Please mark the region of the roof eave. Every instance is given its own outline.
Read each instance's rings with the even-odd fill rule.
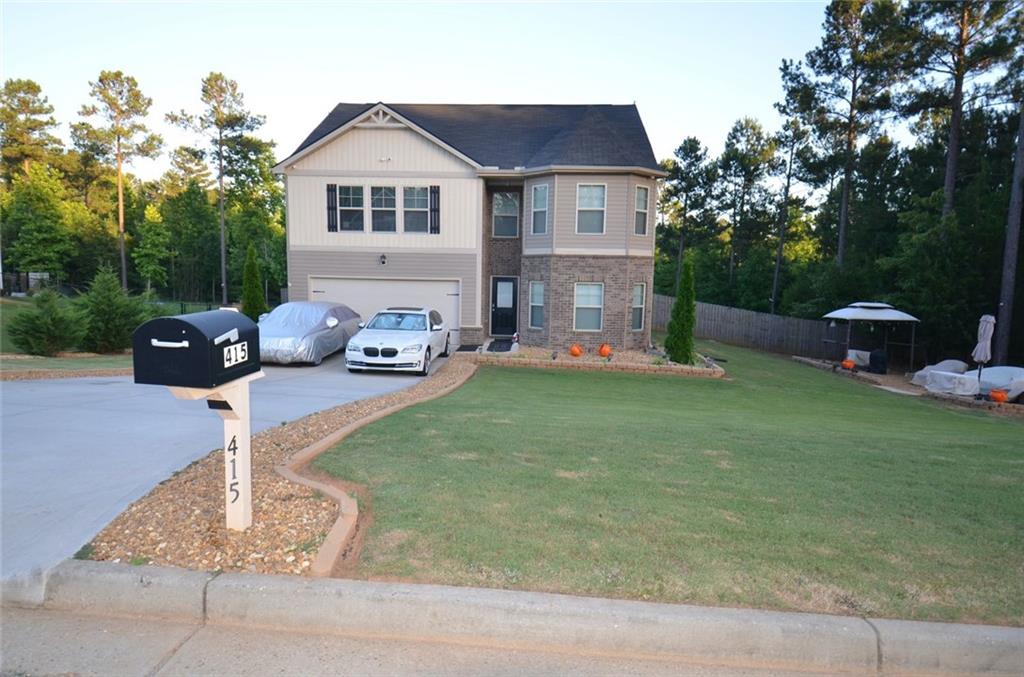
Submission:
[[[585,174],[597,173],[606,174],[639,174],[659,178],[666,178],[669,174],[663,170],[640,166],[590,165],[548,165],[535,167],[526,167],[511,169],[501,169],[497,167],[482,167],[477,172],[481,178],[496,178],[514,176],[531,176],[550,173]]]

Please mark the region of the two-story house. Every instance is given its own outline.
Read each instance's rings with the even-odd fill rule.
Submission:
[[[565,348],[574,342],[593,347],[606,342],[617,348],[646,348],[650,343],[655,217],[659,178],[666,176],[656,161],[635,105],[444,105],[440,104],[339,104],[274,171],[284,175],[287,200],[287,244],[289,299],[341,301],[366,317],[389,305],[427,305],[438,309],[452,328],[452,343],[473,344],[518,333],[523,344]]]

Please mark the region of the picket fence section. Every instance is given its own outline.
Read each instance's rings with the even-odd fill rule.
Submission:
[[[712,339],[734,345],[783,354],[835,360],[838,347],[835,343],[825,341],[831,338],[826,322],[776,315],[705,303],[697,302],[695,335],[699,338]],[[653,327],[657,330],[666,330],[675,297],[655,294],[654,298]]]

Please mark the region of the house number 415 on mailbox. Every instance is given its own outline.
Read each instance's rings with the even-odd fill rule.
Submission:
[[[237,365],[247,361],[248,357],[248,342],[243,341],[239,343],[227,346],[223,350],[225,368]]]

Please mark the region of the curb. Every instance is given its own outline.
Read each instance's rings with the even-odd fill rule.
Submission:
[[[1020,675],[1024,660],[1024,628],[904,621],[600,599],[545,593],[248,574],[216,574],[172,568],[67,560],[50,572],[42,608],[82,613],[143,616],[225,625],[242,625],[373,638],[419,640],[509,648],[568,650],[591,654],[675,659],[710,665],[877,675]]]
[[[309,570],[310,575],[316,577],[329,576],[350,538],[358,520],[358,503],[345,492],[332,485],[303,476],[302,471],[315,458],[340,442],[352,433],[369,424],[409,407],[448,395],[466,383],[476,371],[476,365],[462,379],[423,398],[400,403],[372,413],[339,429],[298,451],[283,464],[275,467],[276,472],[290,481],[319,491],[333,499],[339,506],[339,517],[332,526],[320,547],[316,557]]]

